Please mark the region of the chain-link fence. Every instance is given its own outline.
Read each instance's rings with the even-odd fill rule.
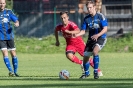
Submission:
[[[14,11],[18,13],[19,15],[20,27],[15,30],[16,35],[32,36],[39,37],[46,36],[50,34],[53,34],[54,30],[54,28],[60,21],[59,12],[62,11],[68,11],[70,14],[70,19],[74,21],[78,24],[78,20],[77,20],[79,16],[78,15],[78,0],[71,0],[71,3],[70,0],[14,0],[14,4],[13,7]]]
[[[62,11],[67,11],[71,14],[69,14],[70,20],[74,21],[79,27],[80,29],[83,18],[88,14],[79,13],[78,10],[79,10],[78,6],[80,3],[84,1],[84,2],[88,0],[13,0],[14,3],[13,6],[14,11],[18,13],[19,17],[20,25],[20,27],[15,30],[16,35],[32,36],[39,37],[46,36],[54,33],[54,28],[60,21],[59,12]],[[124,31],[126,33],[130,31],[132,31],[132,13],[131,6],[132,8],[131,1],[132,0],[101,0],[102,2],[102,13],[107,17],[108,21],[108,36],[113,34],[117,32],[118,30],[122,28]]]

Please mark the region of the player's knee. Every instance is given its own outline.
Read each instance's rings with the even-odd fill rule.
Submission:
[[[66,51],[66,55],[69,54],[75,54],[75,52],[73,51]]]
[[[96,50],[94,50],[93,53],[94,56],[98,55],[98,51]]]
[[[89,52],[85,51],[84,53],[84,57],[90,57],[92,54],[92,52]]]
[[[95,56],[98,55],[98,54],[100,50],[100,46],[98,45],[96,45],[93,51],[93,55]]]
[[[8,51],[6,50],[2,50],[3,57],[4,56],[8,56]]]
[[[66,54],[66,57],[71,59],[73,56],[73,54]]]
[[[83,63],[84,64],[88,62],[89,58],[88,56],[84,56]]]
[[[75,53],[72,51],[67,51],[66,54],[67,57],[72,57]]]
[[[71,60],[72,62],[73,58],[74,53],[72,52],[66,52],[66,57],[70,60]]]

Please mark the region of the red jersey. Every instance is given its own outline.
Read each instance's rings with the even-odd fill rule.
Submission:
[[[71,34],[66,33],[65,30],[73,31],[78,29],[78,27],[74,22],[70,21],[69,21],[67,26],[65,26],[62,24],[61,24],[57,26],[56,27],[56,31],[60,31],[61,32],[63,36],[66,40],[67,45],[72,44],[73,45],[77,44],[81,42],[83,42],[82,37],[79,37],[73,38]]]

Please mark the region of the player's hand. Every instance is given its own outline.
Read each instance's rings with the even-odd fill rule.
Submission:
[[[55,45],[58,46],[60,45],[60,42],[58,41],[56,41]]]
[[[72,34],[72,38],[76,38],[76,34]]]
[[[65,30],[66,33],[71,34],[69,30]]]
[[[74,37],[80,37],[76,34],[73,34]]]
[[[97,41],[97,40],[99,36],[98,34],[91,36],[92,40]]]
[[[18,27],[19,25],[19,21],[18,21],[14,23],[15,27]]]

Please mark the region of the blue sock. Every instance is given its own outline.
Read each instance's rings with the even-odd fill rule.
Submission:
[[[17,73],[18,64],[18,60],[17,57],[13,57],[12,60],[13,67],[14,69],[14,73]]]
[[[8,57],[4,57],[4,61],[7,68],[8,68],[9,72],[12,72],[12,68],[10,64],[10,61]]]
[[[85,74],[85,75],[89,75],[90,73],[89,74],[89,69],[90,63],[88,62],[84,64],[83,63]]]
[[[93,57],[94,69],[94,73],[97,73],[98,72],[99,62],[99,55],[97,55]]]

